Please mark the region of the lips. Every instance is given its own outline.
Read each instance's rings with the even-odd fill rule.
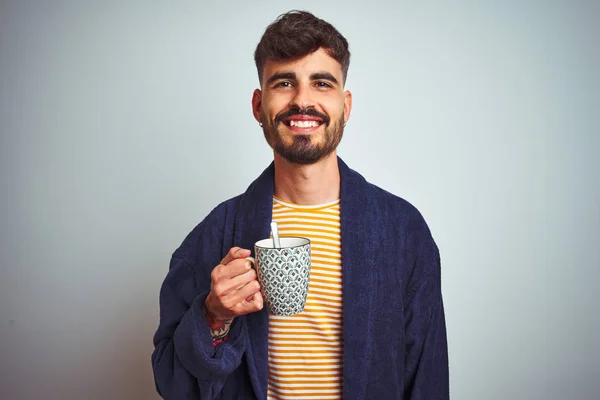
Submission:
[[[317,117],[304,115],[296,115],[285,118],[280,121],[291,128],[306,129],[317,128],[325,122],[322,119]]]
[[[291,109],[277,116],[275,120],[276,123],[282,123],[287,126],[290,130],[304,133],[312,131],[317,129],[324,124],[327,126],[329,122],[329,118],[325,115],[312,108],[301,109],[297,107],[292,107]]]
[[[320,126],[321,122],[314,120],[306,121],[290,120],[289,122],[289,126],[292,127],[296,126],[294,127],[307,128]]]

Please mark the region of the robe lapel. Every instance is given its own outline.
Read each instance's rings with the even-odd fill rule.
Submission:
[[[254,257],[254,243],[261,239],[268,238],[270,234],[270,222],[272,218],[272,207],[274,188],[274,165],[272,164],[251,184],[241,198],[239,210],[236,219],[236,230],[234,238],[234,245],[251,250]],[[247,347],[246,356],[252,384],[255,392],[259,399],[266,398],[267,389],[268,361],[268,313],[265,308],[259,312],[249,314],[244,316],[247,327]]]
[[[341,222],[343,305],[343,388],[344,398],[366,398],[367,377],[373,346],[367,338],[373,336],[368,333],[373,329],[373,316],[376,311],[372,299],[372,291],[376,289],[376,283],[372,272],[377,261],[378,236],[376,230],[380,222],[369,191],[368,183],[360,175],[353,171],[338,156],[338,162],[341,179]],[[249,187],[242,197],[236,221],[236,230],[234,238],[234,245],[249,249],[254,253],[254,242],[269,237],[272,214],[272,203],[274,187],[274,164],[272,163]],[[268,374],[268,312],[264,309],[259,312],[246,315],[248,346],[246,356],[252,384],[259,398],[266,398]]]
[[[377,289],[373,271],[378,259],[377,231],[379,220],[374,203],[371,199],[369,186],[362,176],[348,168],[346,164],[339,159],[341,182],[341,235],[342,257],[343,311],[343,398],[361,399],[366,397],[366,390],[373,344],[368,338],[373,336],[369,333],[373,328],[373,317],[377,311],[373,300],[372,291]]]

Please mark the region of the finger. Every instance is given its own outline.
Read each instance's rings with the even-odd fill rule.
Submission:
[[[257,293],[259,293],[261,289],[260,285],[257,280],[252,280],[247,283],[241,288],[239,290],[230,292],[228,299],[234,304],[245,302],[248,297],[253,296]]]
[[[230,281],[232,285],[235,290],[239,290],[240,289],[248,283],[252,281],[257,280],[257,275],[255,269],[251,269],[246,272],[230,279]]]
[[[254,301],[258,306],[259,304],[259,309],[262,309],[264,302],[262,292],[259,291],[254,297]]]
[[[252,297],[252,301],[247,301],[245,300],[239,303],[236,307],[236,311],[235,311],[237,315],[244,315],[253,312],[260,311],[264,307],[264,303],[262,295],[260,291],[257,291]]]
[[[244,302],[246,303],[245,305],[251,309],[247,312],[253,312],[258,311],[263,309],[264,303],[263,297],[261,292],[259,291],[253,295],[253,299],[249,302]]]
[[[213,283],[220,283],[224,280],[228,280],[252,270],[251,267],[252,265],[250,261],[245,259],[236,259],[225,265],[220,265],[216,267],[213,271],[212,276]]]
[[[246,272],[229,279],[224,280],[218,283],[219,288],[221,296],[228,297],[233,294],[240,289],[250,282],[256,279],[256,273],[252,268]]]
[[[225,265],[238,258],[244,258],[249,256],[251,252],[250,251],[250,250],[239,248],[241,247],[233,247],[222,260],[220,264]]]

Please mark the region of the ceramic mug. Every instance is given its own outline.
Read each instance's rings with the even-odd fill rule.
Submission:
[[[280,237],[281,248],[275,248],[272,239],[263,239],[254,244],[255,258],[251,257],[246,258],[252,262],[257,272],[258,279],[267,309],[270,314],[288,316],[302,312],[305,306],[309,287],[311,262],[311,248],[309,239],[301,237]]]

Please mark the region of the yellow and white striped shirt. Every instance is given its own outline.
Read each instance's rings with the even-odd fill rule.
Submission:
[[[311,266],[309,291],[305,308],[302,313],[291,316],[269,316],[269,355],[268,399],[339,399],[342,395],[342,273],[340,223],[340,201],[314,206],[297,205],[285,202],[275,197],[273,205],[273,220],[278,222],[280,236],[301,236],[311,239]]]

